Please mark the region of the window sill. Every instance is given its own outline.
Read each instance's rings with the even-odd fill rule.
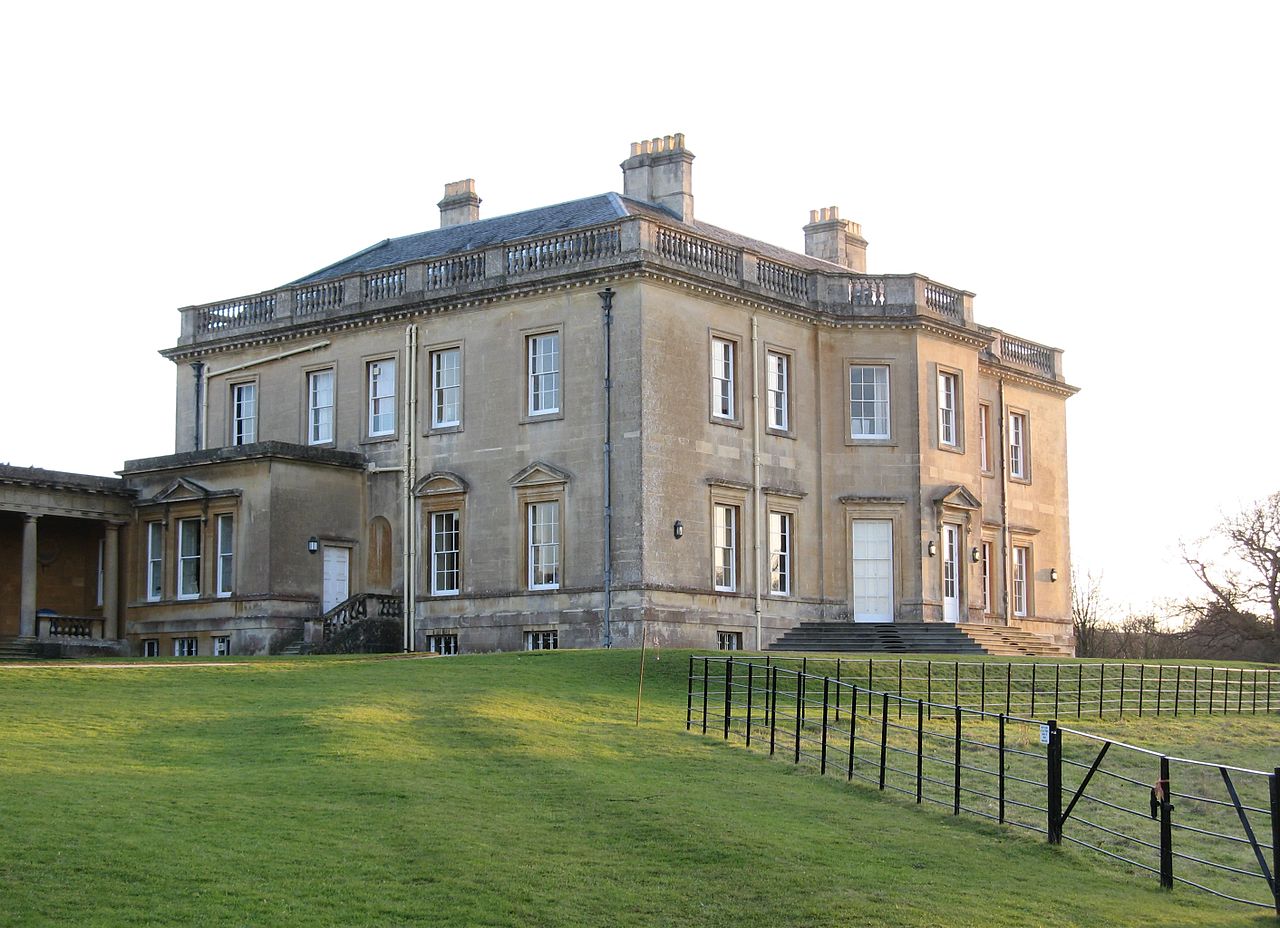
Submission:
[[[387,444],[396,442],[399,437],[397,432],[392,434],[383,436],[368,436],[360,440],[358,444],[362,446],[372,445]]]
[[[452,434],[463,432],[463,427],[461,422],[449,425],[429,426],[424,433],[426,436]]]
[[[846,436],[844,444],[848,447],[873,447],[898,448],[898,442],[890,438],[867,438],[865,437],[853,438]]]
[[[711,424],[739,429],[740,430],[744,428],[744,424],[742,418],[732,418],[718,417],[713,415],[708,417]]]
[[[531,414],[527,413],[521,416],[519,420],[519,424],[530,424],[548,421],[564,420],[565,416],[563,410],[558,410],[553,412]]]
[[[964,455],[965,451],[963,447],[956,445],[952,445],[939,442],[938,446],[938,450],[943,452],[960,455]]]
[[[770,427],[766,427],[765,433],[776,437],[796,440],[797,436],[794,430],[786,429],[787,430]]]

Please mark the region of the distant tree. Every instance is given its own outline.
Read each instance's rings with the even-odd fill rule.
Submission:
[[[1102,592],[1101,577],[1089,572],[1082,580],[1077,570],[1073,569],[1071,575],[1071,606],[1077,656],[1084,657],[1105,656],[1100,653],[1105,622],[1104,615],[1105,603]]]
[[[1228,563],[1218,564],[1184,549],[1183,558],[1204,588],[1204,595],[1184,600],[1178,610],[1188,619],[1189,625],[1185,635],[1209,656],[1280,660],[1280,491],[1224,520],[1216,529],[1216,534],[1225,544]]]

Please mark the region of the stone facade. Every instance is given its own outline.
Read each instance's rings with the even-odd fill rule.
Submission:
[[[623,166],[625,191],[485,221],[471,180],[446,186],[440,230],[383,242],[284,288],[183,311],[180,342],[166,352],[176,370],[175,455],[127,463],[121,473],[120,633],[134,650],[197,647],[256,653],[320,615],[338,594],[380,593],[411,601],[409,646],[477,651],[551,645],[570,647],[637,644],[644,623],[651,641],[684,646],[765,646],[799,621],[944,621],[1013,623],[1070,645],[1065,401],[1074,391],[1062,375],[1061,352],[974,322],[972,294],[914,275],[867,275],[863,231],[832,208],[812,211],[800,255],[694,220],[691,153],[676,136],[636,144]],[[22,548],[8,519],[0,522],[0,552]],[[5,489],[0,510],[31,511]]]

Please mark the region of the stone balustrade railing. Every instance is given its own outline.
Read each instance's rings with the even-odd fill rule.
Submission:
[[[295,317],[311,320],[352,315],[374,308],[391,307],[527,282],[579,270],[593,270],[623,261],[641,261],[688,275],[712,277],[774,300],[841,316],[926,316],[952,325],[989,331],[973,324],[972,294],[945,286],[919,275],[865,275],[833,267],[830,271],[795,266],[641,217],[633,217],[604,225],[518,241],[482,249],[210,305],[184,308],[181,345],[217,340],[239,330],[270,331],[293,324]],[[1061,380],[1061,359],[1050,348],[997,333],[992,358]]]
[[[105,619],[100,617],[48,616],[38,616],[37,637],[41,639],[66,638],[100,640],[105,638]]]
[[[1015,337],[996,329],[987,330],[994,338],[988,350],[990,356],[1004,364],[1024,369],[1055,380],[1063,380],[1061,350]]]

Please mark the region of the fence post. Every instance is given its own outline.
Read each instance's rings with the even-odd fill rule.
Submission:
[[[898,660],[897,677],[898,711],[898,718],[902,719],[903,703],[903,661],[900,657]]]
[[[1157,694],[1157,704],[1156,708],[1157,716],[1161,715],[1162,709],[1163,670],[1163,664],[1159,664],[1158,667]]]
[[[882,700],[881,739],[880,754],[879,787],[882,791],[885,787],[886,771],[888,714],[887,710],[888,704],[888,694],[883,694]]]
[[[770,728],[769,747],[769,752],[772,757],[775,753],[776,739],[776,713],[777,691],[777,666],[767,668],[770,674],[769,697],[769,724]]]
[[[1000,824],[1005,822],[1005,792],[1006,786],[1005,763],[1005,734],[1006,718],[1005,714],[999,714],[998,753],[999,757],[998,776],[998,817]]]
[[[1276,906],[1276,913],[1280,917],[1280,767],[1276,767],[1269,779],[1272,845],[1272,873],[1277,885],[1273,889]]]
[[[954,664],[954,687],[953,691],[954,697],[954,703],[958,708],[960,704],[959,691],[959,661],[957,660]]]
[[[923,750],[923,703],[917,699],[916,739],[917,743],[916,772],[916,804],[922,803],[922,789],[923,779],[922,772]]]
[[[686,718],[686,731],[691,730],[692,716],[692,700],[693,688],[694,666],[694,658],[692,653],[689,658],[688,681],[687,707]]]
[[[852,708],[849,714],[850,730],[847,764],[847,780],[851,781],[854,772],[856,745],[857,705],[858,705],[856,684],[853,689],[851,703]]]
[[[1061,664],[1055,664],[1054,697],[1054,716],[1056,717],[1059,713],[1060,676]]]
[[[801,708],[804,698],[805,684],[805,677],[798,674],[796,688],[796,723],[794,745],[794,763],[798,765],[800,761],[801,747],[801,736],[803,721],[803,712]]]
[[[1105,678],[1105,662],[1100,664],[1099,685],[1098,712],[1099,720],[1103,717],[1104,706]]]
[[[748,663],[748,671],[746,713],[746,746],[750,748],[752,733],[753,713],[754,663]]]
[[[820,773],[825,776],[825,771],[827,759],[828,719],[828,706],[830,683],[830,677],[824,677],[822,722],[821,743]]]
[[[731,726],[732,694],[733,661],[730,659],[725,659],[725,673],[724,682],[725,688],[724,709],[723,730],[724,740],[728,740]]]
[[[1030,709],[1029,716],[1035,718],[1037,663],[1032,662],[1030,694]]]
[[[1238,689],[1237,712],[1242,714],[1243,699],[1244,677],[1245,672],[1244,668],[1240,668],[1239,674]]]
[[[1121,667],[1119,702],[1119,718],[1124,719],[1125,699],[1126,665],[1122,660]]]
[[[1275,673],[1275,671],[1268,669],[1267,672],[1267,686],[1266,709],[1268,713],[1271,711],[1272,701],[1271,703],[1272,683]]]
[[[868,687],[869,693],[868,697],[870,706],[871,695],[870,691],[874,689],[873,684],[873,659],[869,658],[868,661]],[[869,715],[871,710],[869,709]]]
[[[962,748],[962,713],[958,704],[956,708],[955,721],[954,760],[955,764],[953,803],[953,815],[959,815],[960,807]]]
[[[986,662],[982,661],[980,664],[980,690],[981,688],[980,705],[981,711],[985,712],[986,698],[986,674],[985,670]]]
[[[1139,664],[1139,702],[1138,709],[1140,718],[1143,718],[1144,706],[1145,680],[1145,664]]]
[[[702,687],[702,733],[704,736],[707,732],[708,716],[708,658],[704,657],[703,662]]]
[[[1163,888],[1172,889],[1173,881],[1172,823],[1171,818],[1172,809],[1169,764],[1168,758],[1163,756],[1160,759],[1160,780],[1163,788],[1161,805],[1160,836],[1160,881]]]
[[[927,671],[927,685],[928,717],[932,718],[931,709],[932,711],[932,659],[926,661]]]
[[[1049,742],[1046,754],[1048,767],[1047,776],[1047,827],[1049,844],[1061,844],[1061,834],[1062,793],[1061,784],[1061,736],[1056,720],[1049,720]]]
[[[1012,665],[1012,662],[1006,662],[1006,686],[1005,715],[1010,714],[1011,710]]]
[[[1252,683],[1251,687],[1252,691],[1251,714],[1256,714],[1257,708],[1257,680],[1258,670],[1255,668],[1252,675]]]
[[[836,674],[835,678],[836,682],[835,699],[835,721],[838,725],[840,718],[840,694],[841,688],[840,684],[841,678],[841,658],[836,658]]]
[[[1175,693],[1173,710],[1175,718],[1178,716],[1179,710],[1180,694],[1181,672],[1181,665],[1176,665],[1175,682]]]
[[[1082,718],[1082,705],[1083,683],[1083,662],[1078,667],[1077,696],[1077,719]]]

